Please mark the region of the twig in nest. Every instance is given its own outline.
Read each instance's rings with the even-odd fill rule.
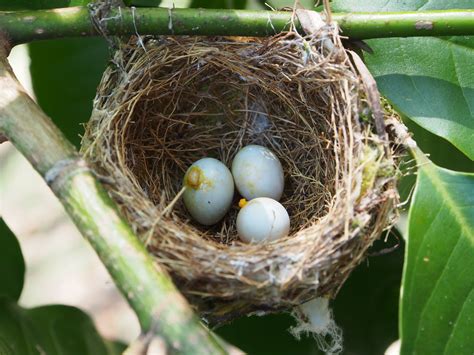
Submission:
[[[333,23],[332,22],[332,14],[330,6],[329,0],[323,0],[324,6],[325,11],[327,16],[326,21],[329,24]]]
[[[382,141],[386,141],[387,135],[386,137],[384,118],[384,113],[380,101],[380,94],[378,90],[376,82],[372,75],[369,71],[364,63],[357,53],[349,50],[348,52],[351,54],[354,64],[361,77],[364,86],[366,90],[368,102],[371,109],[375,124],[376,131],[378,135],[382,140]]]
[[[369,252],[368,256],[375,257],[385,255],[391,253],[399,248],[400,244],[400,240],[398,236],[396,234],[392,234],[395,236],[396,240],[396,244],[390,247],[384,248],[380,250],[372,252]]]

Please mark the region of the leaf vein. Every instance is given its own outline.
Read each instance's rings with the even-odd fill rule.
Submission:
[[[461,229],[471,241],[474,245],[474,228],[468,228],[469,222],[465,218],[464,214],[462,211],[453,199],[449,192],[446,188],[442,180],[439,176],[438,177],[439,173],[436,169],[440,170],[444,168],[440,168],[436,167],[431,163],[425,165],[423,169],[429,170],[433,174],[426,174],[429,180],[431,180],[433,185],[443,198],[445,202],[450,208],[454,214],[455,220],[458,220]]]
[[[463,97],[466,103],[466,105],[470,113],[471,117],[474,117],[474,115],[469,104],[469,101],[465,93],[464,88],[461,84],[459,77],[460,77],[457,62],[455,58],[455,54],[452,47],[450,45],[450,51],[454,66],[455,74],[457,82],[461,90],[462,94]]]
[[[466,305],[467,301],[469,300],[471,295],[474,295],[474,289],[471,289],[471,290],[467,295],[462,304],[457,315],[456,319],[453,324],[453,328],[452,326],[447,342],[445,344],[443,351],[443,355],[446,354],[447,349],[449,348],[448,344],[452,341],[452,337],[457,326],[459,319],[463,313],[463,310]]]
[[[436,293],[436,292],[440,285],[440,283],[443,278],[443,276],[447,269],[447,267],[446,267],[450,262],[452,258],[455,253],[454,252],[458,245],[461,238],[458,238],[455,243],[455,244],[449,253],[449,255],[443,268],[438,277],[432,290],[430,294],[426,300],[421,307],[422,311],[419,317],[418,324],[420,323],[427,311],[431,310],[430,309],[430,308],[426,306],[428,305]],[[417,332],[415,339],[415,344],[414,348],[416,349],[419,338],[420,332]]]
[[[424,248],[425,243],[427,243],[427,239],[425,237],[427,233],[426,232],[432,229],[435,224],[436,223],[431,223],[427,230],[421,237],[422,239],[421,243],[420,243],[414,259],[415,264],[414,264],[412,272],[413,275],[416,275],[419,267],[419,265],[423,265],[423,263],[416,262],[420,259],[420,257],[421,252]],[[413,277],[410,282],[408,289],[411,294],[414,289],[415,289],[414,285],[416,281],[416,277]],[[440,206],[431,220],[434,221],[436,220],[440,213],[443,208]],[[412,315],[413,307],[413,303],[410,303],[408,309],[408,313]],[[410,243],[410,234],[408,238],[408,243]],[[404,296],[405,298],[408,294],[408,291]],[[419,319],[416,321],[419,322]],[[416,337],[415,340],[416,342]]]

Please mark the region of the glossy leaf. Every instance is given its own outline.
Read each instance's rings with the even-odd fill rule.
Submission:
[[[0,298],[0,354],[5,355],[27,354],[70,355],[105,355],[120,354],[124,347],[118,344],[105,341],[98,334],[90,318],[83,312],[73,307],[56,305],[40,307],[32,309],[23,309],[7,298]]]
[[[422,154],[418,154],[419,171],[416,189],[409,216],[409,227],[405,267],[401,301],[401,326],[402,354],[472,354],[474,347],[474,338],[472,334],[474,327],[474,279],[472,275],[474,268],[474,174],[458,173],[438,167],[428,160]]]
[[[0,296],[7,296],[13,299],[18,300],[21,294],[23,287],[25,271],[25,264],[19,243],[16,237],[9,229],[4,221],[0,216]]]
[[[80,1],[78,0],[0,0],[0,10],[10,10],[33,9],[42,9],[51,8],[68,7],[71,1]]]
[[[389,0],[373,0],[369,1],[351,0],[333,0],[331,7],[332,7],[333,11],[352,11],[369,12],[384,11],[388,12],[393,11],[413,11],[424,10],[422,11],[437,9],[467,9],[472,7],[472,0]]]
[[[220,9],[218,8],[231,9],[244,9],[246,6],[247,0],[232,0],[228,1],[216,0],[192,0],[192,1],[189,7],[194,8],[213,8]]]
[[[92,0],[70,0],[69,6],[84,6],[94,1]]]
[[[403,119],[413,137],[422,151],[429,152],[430,158],[437,165],[451,170],[463,172],[474,172],[474,165],[472,161],[458,150],[449,142],[424,129],[409,119]],[[405,174],[399,182],[398,189],[400,195],[401,201],[405,201],[410,196],[416,182],[416,164],[411,156],[408,155],[405,159],[405,163],[401,164],[400,167]]]
[[[161,1],[162,0],[127,0],[123,2],[128,6],[147,7],[157,7],[160,5]]]
[[[420,149],[425,152],[429,152],[430,160],[437,165],[451,170],[463,172],[474,172],[474,165],[472,161],[453,146],[452,144],[445,140],[424,129],[414,122],[408,119],[404,119],[404,121]]]
[[[92,102],[99,82],[105,69],[109,55],[106,42],[102,39],[96,38],[83,38],[79,39],[52,40],[30,43],[31,71],[33,86],[38,102],[43,109],[74,144],[79,145],[80,141],[80,135],[83,131],[82,124],[88,121],[92,108]]]
[[[265,4],[269,4],[272,8],[279,9],[287,8],[290,9],[294,7],[295,1],[293,0],[272,0],[271,2],[264,0],[259,0],[261,4],[262,3]],[[315,4],[321,4],[322,2],[323,1],[313,0],[299,0],[300,5],[306,9],[310,9],[314,8]],[[268,10],[268,6],[264,6],[266,7],[264,8]]]
[[[474,90],[474,71],[471,66],[474,61],[474,37],[454,37],[448,38],[414,37],[410,38],[376,39],[368,41],[375,54],[365,56],[367,65],[376,78],[380,91],[387,97],[397,110],[425,129],[449,141],[473,161],[474,159]],[[407,11],[445,9],[474,9],[474,2],[470,0],[376,0],[362,2],[358,0],[337,0],[332,3],[335,11]]]

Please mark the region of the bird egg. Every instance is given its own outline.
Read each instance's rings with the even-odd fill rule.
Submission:
[[[183,185],[186,188],[183,194],[183,199],[187,210],[194,219],[201,224],[206,225],[211,225],[216,223],[224,217],[231,205],[234,193],[234,183],[232,175],[228,168],[224,164],[218,160],[213,158],[203,158],[191,165],[184,176]]]
[[[257,145],[248,145],[240,150],[236,155],[232,163],[232,172],[236,186],[239,192],[245,199],[249,200],[259,197],[267,197],[272,198],[278,201],[282,196],[284,185],[284,176],[282,166],[279,160],[274,153],[265,147]]]
[[[290,227],[290,221],[289,216],[285,208],[277,201],[270,198],[262,197],[251,200],[243,205],[237,217],[237,229],[240,239],[245,242],[261,243],[261,242],[277,240],[288,235]]]

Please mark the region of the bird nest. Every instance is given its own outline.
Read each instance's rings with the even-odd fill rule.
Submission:
[[[203,318],[214,324],[221,324],[239,316],[289,310],[317,296],[333,297],[355,266],[359,264],[374,241],[390,223],[397,197],[394,186],[396,171],[389,140],[374,129],[366,98],[368,94],[340,41],[336,29],[327,27],[306,37],[293,31],[266,38],[204,37],[140,37],[122,45],[102,78],[94,104],[94,111],[85,133],[82,150],[86,158],[107,183],[107,189],[156,261],[168,271],[175,283]],[[238,239],[236,231],[237,195],[230,211],[220,223],[210,227],[199,225],[190,218],[179,195],[185,171],[195,161],[204,157],[216,157],[229,166],[238,150],[250,143],[269,147],[280,159],[285,173],[285,188],[281,202],[291,216],[290,236],[265,244],[245,244]]]

